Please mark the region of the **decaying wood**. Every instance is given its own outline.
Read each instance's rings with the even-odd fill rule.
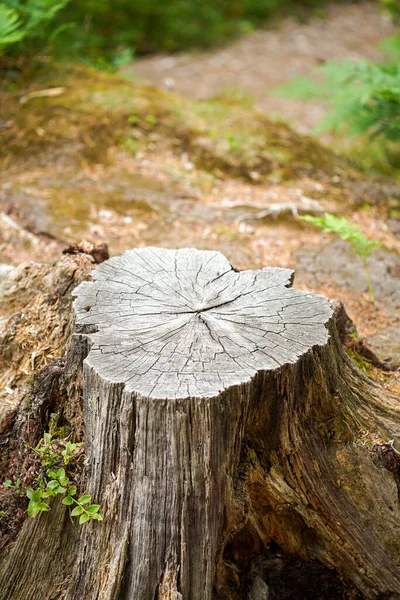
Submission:
[[[70,254],[74,255],[79,254],[86,254],[93,257],[94,261],[98,264],[102,263],[109,258],[108,246],[104,243],[101,243],[95,246],[95,245],[87,241],[83,241],[78,244],[75,243],[70,245],[63,250],[63,254]]]
[[[85,488],[102,507],[104,521],[87,524],[79,530],[66,519],[66,507],[58,505],[49,513],[25,522],[17,538],[0,557],[0,599],[52,598],[114,600],[261,600],[265,598],[362,598],[384,600],[400,598],[399,422],[400,403],[358,370],[343,349],[327,299],[291,288],[293,272],[283,269],[236,272],[220,253],[191,250],[144,249],[132,251],[103,263],[93,273],[94,281],[82,283],[76,291],[76,332],[64,376],[79,377],[83,355],[83,411],[87,460]],[[37,537],[59,568],[49,568],[53,581],[46,581],[46,555],[38,550]],[[282,589],[291,580],[294,587],[299,586],[292,596]]]
[[[360,356],[364,358],[373,366],[387,372],[396,371],[400,370],[400,363],[396,363],[389,360],[381,361],[377,355],[373,352],[363,339],[358,337],[356,328],[353,322],[348,315],[342,301],[336,298],[331,302],[334,313],[337,331],[341,340],[345,347],[356,352]]]

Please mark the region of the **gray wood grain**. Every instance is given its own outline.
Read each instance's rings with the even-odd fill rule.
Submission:
[[[223,255],[217,252],[191,249],[170,250],[155,248],[128,250],[123,256],[111,259],[99,266],[94,273],[95,281],[82,283],[74,292],[77,296],[75,307],[78,327],[89,326],[97,332],[90,335],[93,344],[87,362],[107,381],[125,384],[125,389],[152,398],[213,397],[229,387],[248,381],[260,370],[273,370],[295,362],[312,347],[326,344],[328,337],[326,325],[332,313],[327,298],[291,288],[292,271],[280,268],[265,268],[261,270],[236,272]]]

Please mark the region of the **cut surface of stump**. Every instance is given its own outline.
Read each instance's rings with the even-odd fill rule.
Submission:
[[[293,275],[291,270],[269,267],[258,271],[236,272],[224,256],[217,252],[190,249],[172,250],[146,248],[127,252],[121,257],[109,260],[95,271],[95,283],[83,283],[77,290],[78,298],[75,304],[78,325],[93,326],[98,331],[90,336],[93,343],[87,362],[106,381],[124,384],[126,390],[152,398],[213,397],[229,387],[247,382],[260,370],[272,370],[296,361],[313,346],[326,344],[328,337],[326,325],[332,312],[325,297],[297,291],[290,287]]]

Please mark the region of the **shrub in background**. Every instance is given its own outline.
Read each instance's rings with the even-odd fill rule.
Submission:
[[[4,0],[0,7],[0,55],[4,54],[12,49],[27,52],[39,48],[52,42],[56,37],[65,27],[64,25],[54,28],[53,24],[60,11],[68,4],[69,0]]]
[[[3,50],[13,48],[15,52],[27,51],[45,48],[49,43],[58,58],[81,58],[95,62],[100,59],[100,65],[129,50],[138,54],[159,51],[174,51],[189,48],[206,47],[223,41],[261,25],[269,18],[283,9],[288,9],[291,14],[301,14],[302,10],[306,12],[327,4],[327,0],[237,0],[31,0],[2,0],[0,16],[0,35],[3,27]]]
[[[368,132],[372,138],[380,137],[389,140],[400,140],[400,62],[376,63],[364,60],[358,63],[350,61],[336,62],[328,62],[318,70],[325,76],[322,82],[317,82],[310,78],[297,78],[286,86],[282,87],[278,93],[296,96],[306,100],[321,98],[329,103],[330,111],[317,128],[317,131],[330,130],[356,135]],[[393,38],[394,45],[400,38]]]
[[[292,82],[276,91],[277,95],[295,96],[305,100],[324,99],[329,107],[329,112],[316,129],[316,131],[334,131],[358,136],[367,135],[373,143],[368,149],[368,155],[372,161],[372,165],[361,155],[362,162],[369,166],[380,166],[381,170],[390,170],[390,167],[400,169],[400,155],[394,143],[400,141],[400,35],[395,35],[385,40],[381,45],[386,55],[386,59],[380,63],[366,60],[355,62],[349,60],[340,62],[332,61],[326,63],[317,70],[316,77],[295,78]],[[395,22],[400,19],[400,3],[396,0],[382,0],[381,4],[385,11],[389,11]],[[389,169],[386,168],[385,162],[390,164]]]

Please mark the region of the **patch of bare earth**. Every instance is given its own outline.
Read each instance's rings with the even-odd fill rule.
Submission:
[[[295,129],[302,133],[310,133],[325,113],[326,107],[322,101],[306,102],[292,98],[273,97],[269,94],[271,90],[286,83],[296,76],[306,76],[326,61],[335,60],[359,60],[365,58],[376,61],[383,57],[378,44],[386,37],[394,33],[395,29],[388,16],[380,13],[378,2],[369,1],[349,4],[332,4],[319,16],[310,17],[305,23],[290,17],[273,29],[259,30],[220,49],[199,53],[171,55],[158,55],[138,60],[131,66],[123,68],[128,75],[140,78],[159,87],[170,87],[177,93],[196,99],[207,99],[219,95],[224,89],[235,88],[252,95],[255,99],[257,108],[272,117],[281,118],[290,122]]]

